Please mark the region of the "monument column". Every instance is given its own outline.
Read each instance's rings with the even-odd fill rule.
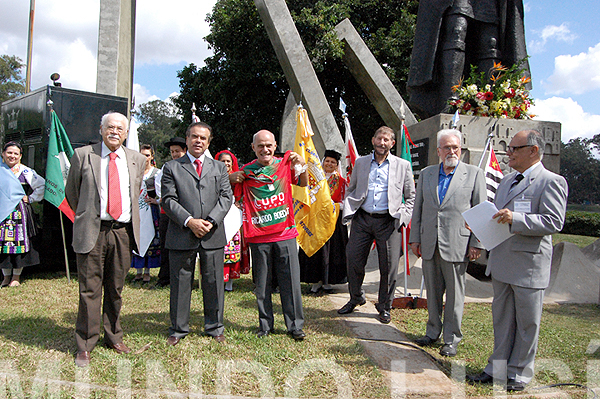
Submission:
[[[96,92],[101,94],[114,95],[128,98],[131,104],[133,81],[133,76],[135,41],[135,22],[136,0],[100,0],[100,16],[98,45],[97,78]]]

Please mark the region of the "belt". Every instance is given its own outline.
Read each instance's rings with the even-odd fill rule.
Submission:
[[[131,225],[131,223],[127,223],[115,221],[108,221],[102,220],[101,222],[101,226],[106,227],[112,229],[119,229],[127,227]]]
[[[389,216],[390,216],[388,212],[384,213],[370,213],[361,208],[358,209],[365,214],[370,216],[374,218],[383,218]]]

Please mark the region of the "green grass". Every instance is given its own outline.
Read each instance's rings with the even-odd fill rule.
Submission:
[[[577,245],[581,248],[584,248],[599,239],[596,237],[585,236],[557,233],[552,236],[553,238],[553,246],[560,242],[569,242],[573,243]]]
[[[375,398],[389,397],[388,383],[370,359],[366,357],[361,346],[338,319],[336,311],[325,297],[303,296],[307,338],[304,342],[296,342],[287,336],[278,295],[274,295],[275,313],[275,333],[264,339],[256,338],[258,317],[251,279],[248,275],[234,282],[235,291],[226,293],[225,319],[227,343],[222,345],[203,335],[203,316],[201,290],[193,290],[192,309],[190,324],[191,334],[174,347],[169,347],[166,342],[169,319],[169,289],[150,290],[130,281],[134,273],[130,273],[123,293],[122,324],[125,334],[124,342],[132,349],[132,354],[120,356],[99,344],[92,353],[91,365],[86,370],[93,398],[114,398],[116,387],[129,385],[134,398],[147,398],[146,388],[188,393],[190,385],[201,385],[205,395],[226,394],[230,385],[232,395],[257,397],[261,394],[283,396],[293,380],[293,374],[306,369],[313,359],[324,361],[326,372],[318,371],[309,373],[300,385],[300,396],[337,397],[337,387],[328,370],[334,365],[349,374],[354,397]],[[72,386],[74,382],[82,381],[81,370],[74,367],[73,356],[75,351],[74,330],[78,301],[78,284],[56,274],[27,276],[20,287],[0,289],[0,372],[12,371],[18,375],[25,397],[32,396],[36,373],[55,373],[53,378],[63,382],[60,397],[75,397],[78,389]],[[116,373],[118,369],[130,369],[130,373]],[[118,374],[126,382],[118,384]],[[0,375],[0,390],[3,381]],[[14,388],[19,384],[8,384]]]

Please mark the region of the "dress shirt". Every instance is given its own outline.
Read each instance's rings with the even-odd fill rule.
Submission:
[[[198,158],[195,157],[189,153],[189,150],[186,154],[195,168],[196,168],[196,164],[194,163],[197,159],[200,160],[202,167],[204,167],[205,153],[204,153]],[[184,226],[187,227],[188,222],[194,217],[190,216],[184,221]]]
[[[444,169],[444,165],[443,161],[440,165],[440,168],[438,184],[438,193],[439,203],[442,204],[453,176],[456,169],[456,166],[450,173],[446,175]]]
[[[387,213],[388,209],[388,190],[389,168],[389,161],[387,158],[380,164],[378,164],[374,157],[373,153],[370,168],[367,196],[361,208],[368,213]]]
[[[130,193],[129,176],[126,155],[121,145],[115,152],[117,156],[115,160],[119,176],[122,209],[122,213],[116,221],[128,224],[131,220],[131,204]],[[101,210],[101,220],[109,221],[114,220],[107,212],[108,192],[108,178],[109,156],[111,152],[104,142],[102,143],[101,166],[101,188],[100,192]]]

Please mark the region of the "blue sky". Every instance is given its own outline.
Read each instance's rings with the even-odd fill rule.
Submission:
[[[600,95],[600,2],[589,0],[574,0],[567,2],[552,0],[525,0],[526,37],[533,81],[532,97],[536,99],[535,112],[540,120],[561,121],[563,141],[576,137],[590,137],[600,132],[600,102],[596,100]],[[137,0],[136,59],[134,78],[134,93],[137,105],[155,98],[164,99],[180,90],[176,73],[191,62],[200,65],[211,54],[202,38],[210,32],[204,16],[212,9],[215,0]],[[37,1],[34,34],[32,89],[51,83],[48,77],[54,72],[61,73],[63,86],[80,90],[95,91],[95,87],[99,0],[55,0],[51,2]],[[29,5],[28,1],[0,0],[0,54],[16,55],[26,60]]]

